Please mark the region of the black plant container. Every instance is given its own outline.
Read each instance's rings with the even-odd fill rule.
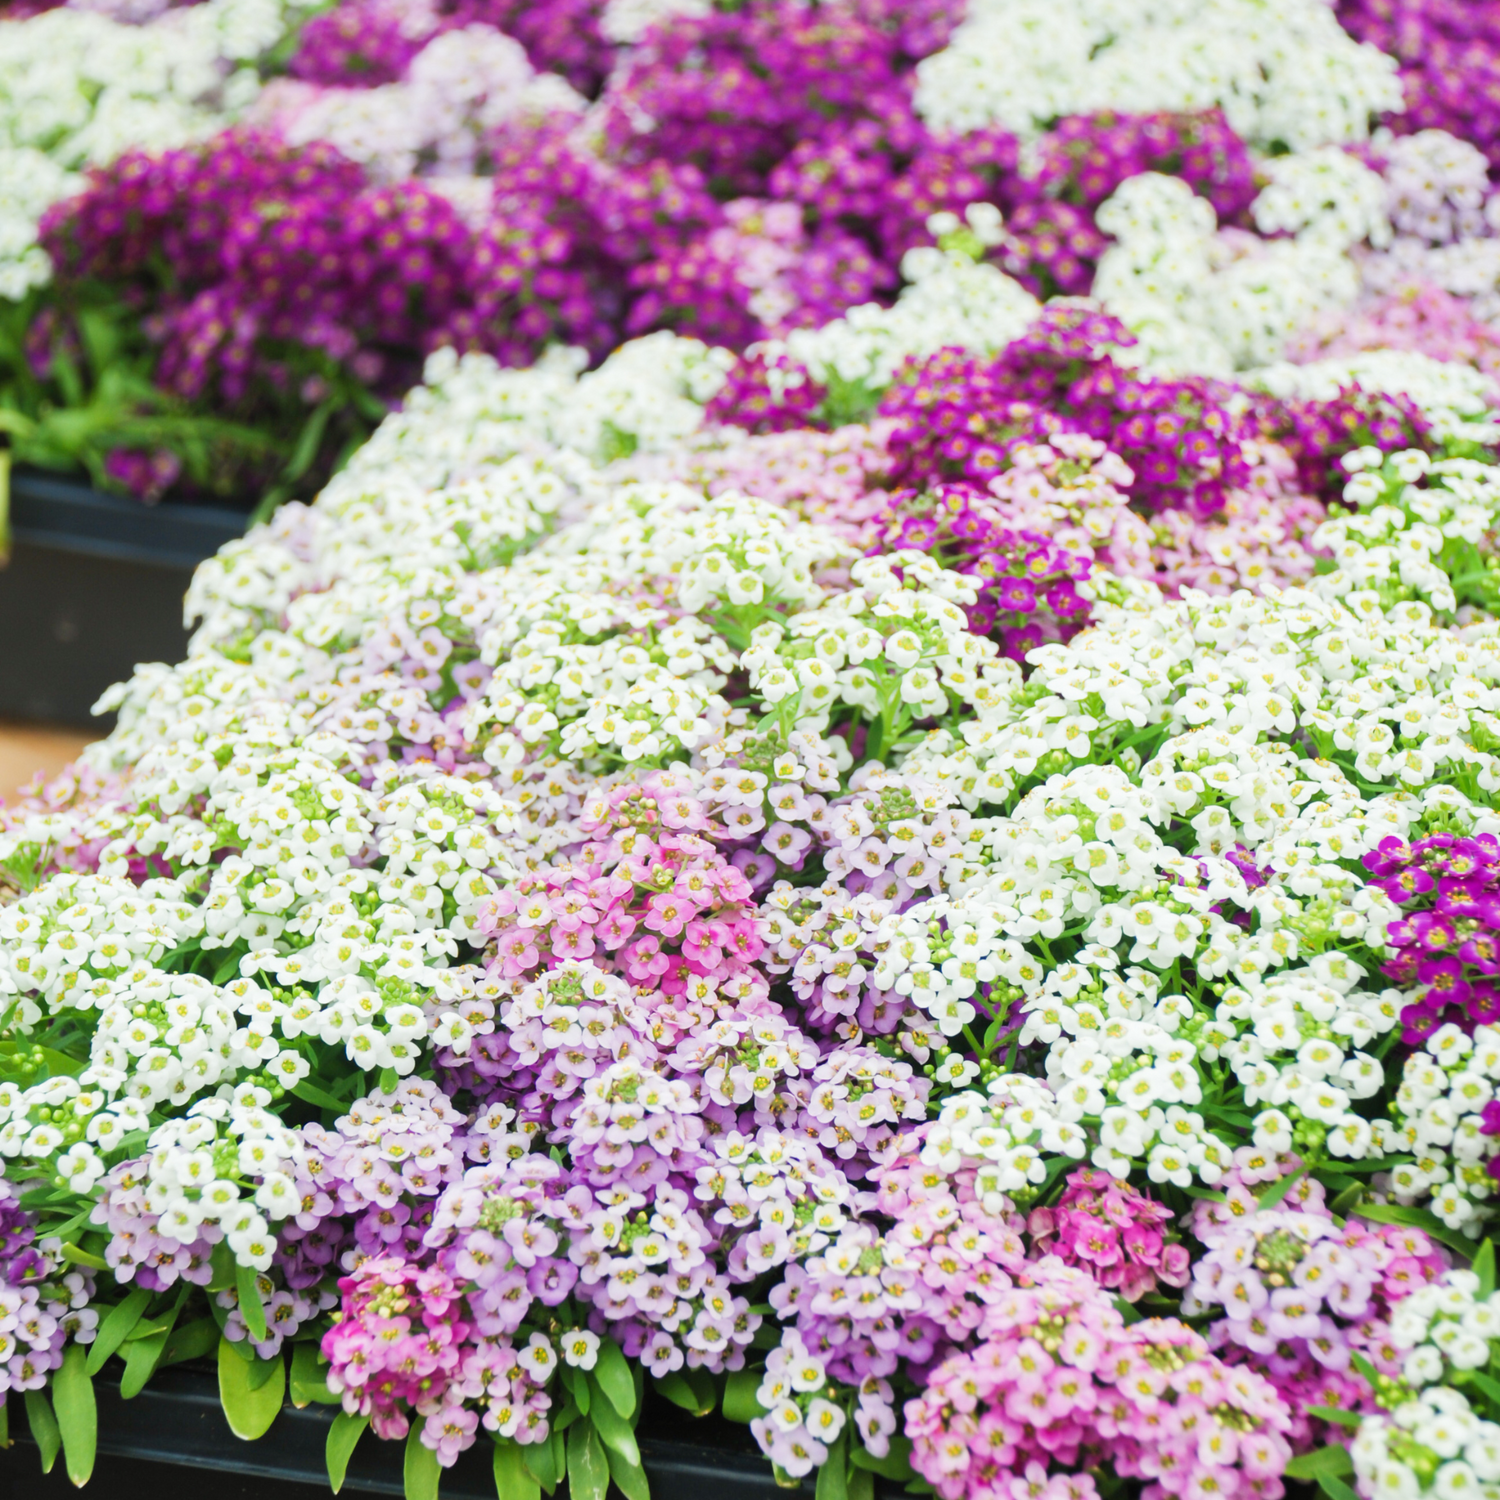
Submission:
[[[183,597],[196,564],[245,531],[247,514],[227,509],[165,503],[149,507],[129,498],[99,492],[75,481],[35,470],[14,472],[10,484],[11,557],[0,578],[0,717],[106,729],[90,712],[95,701],[110,684],[128,677],[139,662],[176,662],[184,657],[188,635],[182,621]]]
[[[61,1456],[45,1480],[26,1429],[23,1403],[14,1395],[9,1402],[12,1448],[0,1454],[0,1495],[9,1500],[41,1500],[68,1495],[105,1500],[309,1500],[329,1495],[324,1457],[327,1431],[338,1408],[315,1404],[299,1410],[287,1404],[266,1436],[252,1443],[233,1436],[220,1410],[215,1369],[192,1363],[160,1371],[136,1398],[122,1400],[117,1383],[102,1374],[95,1382],[98,1411],[98,1455],[92,1480],[81,1493],[68,1484]],[[747,1432],[715,1417],[696,1419],[660,1400],[649,1400],[637,1434],[653,1500],[811,1500],[811,1481],[792,1491],[777,1488],[769,1465],[752,1446]],[[380,1442],[366,1431],[354,1452],[341,1494],[403,1495],[401,1442]],[[488,1437],[481,1429],[478,1442],[442,1475],[440,1500],[496,1500]],[[565,1486],[553,1500],[567,1500]]]

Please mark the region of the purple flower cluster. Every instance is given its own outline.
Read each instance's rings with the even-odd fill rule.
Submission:
[[[1423,1232],[1403,1226],[1366,1224],[1358,1218],[1334,1219],[1321,1184],[1309,1177],[1297,1177],[1293,1194],[1273,1208],[1260,1208],[1256,1195],[1301,1168],[1301,1162],[1241,1147],[1220,1185],[1224,1201],[1200,1200],[1194,1207],[1193,1234],[1208,1250],[1193,1267],[1193,1280],[1183,1304],[1186,1315],[1213,1317],[1207,1341],[1231,1365],[1249,1365],[1265,1374],[1286,1400],[1294,1420],[1291,1439],[1300,1450],[1324,1435],[1324,1424],[1306,1416],[1307,1406],[1346,1410],[1373,1410],[1374,1392],[1355,1364],[1358,1357],[1392,1380],[1400,1376],[1401,1354],[1390,1339],[1389,1319],[1392,1305],[1444,1272],[1448,1257]]]
[[[876,519],[876,551],[915,548],[932,553],[947,568],[973,577],[980,584],[978,601],[966,609],[971,629],[999,640],[1008,655],[1021,662],[1034,646],[1068,638],[1088,621],[1088,602],[1076,589],[1092,572],[1091,555],[1064,547],[1045,534],[1014,523],[1004,506],[990,493],[965,485],[940,485],[927,492],[902,491],[893,496],[885,512]]]
[[[1135,477],[1134,497],[1147,510],[1184,509],[1201,518],[1222,510],[1229,492],[1250,480],[1244,445],[1261,434],[1252,416],[1244,415],[1232,389],[1202,378],[1160,379],[1144,376],[1112,359],[1112,351],[1135,341],[1111,316],[1073,303],[1050,305],[1029,331],[993,359],[950,350],[908,365],[881,403],[880,414],[898,424],[888,443],[897,460],[892,479],[913,486],[960,479],[982,486],[1008,466],[1017,447],[1046,441],[1053,431],[1082,432],[1102,442],[1125,462]]]
[[[1500,841],[1488,833],[1470,837],[1435,834],[1411,844],[1390,835],[1362,861],[1380,888],[1403,908],[1403,915],[1387,927],[1386,942],[1396,956],[1383,967],[1386,975],[1401,984],[1422,986],[1421,995],[1402,1010],[1406,1042],[1417,1045],[1448,1022],[1472,1034],[1476,1025],[1493,1023],[1500,1015],[1500,878]]]
[[[1500,166],[1500,15],[1492,7],[1463,0],[1338,0],[1337,13],[1342,26],[1361,41],[1369,42],[1400,60],[1406,108],[1386,121],[1395,131],[1410,132],[1433,128],[1444,130],[1482,149],[1493,166]]]
[[[1220,109],[1192,113],[1159,112],[1133,115],[1108,111],[1065,118],[1040,142],[1036,172],[1025,182],[1029,201],[1044,197],[1060,199],[1093,211],[1128,178],[1150,172],[1176,175],[1212,204],[1220,224],[1236,221],[1246,212],[1256,193],[1254,166],[1246,145],[1229,126]]]
[[[91,1273],[74,1267],[59,1276],[61,1244],[55,1239],[40,1245],[35,1242],[34,1217],[21,1209],[16,1185],[0,1179],[0,1408],[4,1407],[9,1392],[39,1390],[46,1385],[49,1373],[60,1366],[66,1341],[89,1344],[95,1336],[99,1313],[87,1306],[95,1291]]]

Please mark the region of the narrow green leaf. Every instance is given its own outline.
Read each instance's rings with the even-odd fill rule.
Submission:
[[[1333,1444],[1293,1458],[1287,1465],[1285,1473],[1289,1478],[1318,1480],[1325,1476],[1337,1477],[1353,1472],[1353,1464],[1348,1449],[1342,1444]]]
[[[1492,1402],[1500,1403],[1500,1381],[1478,1370],[1471,1370],[1454,1377],[1453,1384],[1471,1384],[1482,1390]]]
[[[589,1376],[583,1371],[563,1365],[560,1372],[564,1385],[582,1415],[588,1415],[592,1404]]]
[[[335,1417],[330,1427],[326,1441],[325,1456],[331,1492],[337,1496],[342,1487],[350,1460],[361,1435],[369,1424],[369,1417],[352,1415],[341,1410]]]
[[[0,1405],[0,1451],[8,1449],[11,1445],[9,1433],[9,1404]]]
[[[851,1467],[848,1472],[847,1479],[848,1500],[874,1500],[874,1473],[864,1467]]]
[[[108,1262],[103,1258],[83,1250],[71,1241],[63,1245],[62,1258],[69,1263],[85,1266],[96,1271],[110,1270]]]
[[[636,1407],[635,1382],[628,1363],[618,1344],[607,1338],[601,1341],[596,1364],[592,1374],[599,1387],[621,1417],[629,1418],[634,1415]]]
[[[1496,1287],[1496,1254],[1494,1240],[1485,1238],[1473,1259],[1471,1269],[1479,1278],[1480,1286],[1476,1295],[1478,1300],[1487,1300]]]
[[[211,1278],[205,1290],[211,1293],[230,1289],[236,1285],[236,1265],[231,1248],[226,1240],[222,1240],[213,1247],[210,1260]],[[210,1306],[217,1306],[217,1300],[211,1297]]]
[[[91,1376],[98,1372],[140,1320],[154,1295],[146,1287],[137,1287],[121,1302],[112,1309],[99,1325],[94,1342],[89,1350],[86,1365],[87,1373]]]
[[[253,1267],[247,1267],[236,1262],[235,1273],[240,1314],[252,1341],[263,1342],[268,1338],[268,1324],[258,1285],[258,1274]]]
[[[285,1367],[280,1359],[271,1362],[274,1366],[269,1378],[259,1387],[250,1386],[250,1366],[241,1356],[231,1341],[221,1336],[218,1353],[219,1390],[222,1407],[231,1430],[243,1440],[256,1440],[269,1430],[280,1410],[285,1390]]]
[[[92,1380],[86,1369],[87,1356],[84,1346],[75,1343],[67,1346],[62,1364],[53,1377],[53,1402],[69,1480],[79,1488],[87,1483],[93,1472],[97,1447],[97,1410]]]
[[[296,1097],[325,1109],[332,1110],[342,1115],[348,1112],[348,1102],[340,1100],[304,1078],[289,1091]]]
[[[1322,1406],[1313,1405],[1306,1408],[1307,1415],[1355,1430],[1360,1426],[1363,1419],[1359,1413]]]
[[[1476,1241],[1458,1231],[1449,1229],[1435,1214],[1425,1210],[1393,1204],[1364,1203],[1356,1210],[1357,1216],[1374,1222],[1396,1224],[1419,1228],[1430,1237],[1454,1250],[1467,1261],[1476,1254]]]
[[[708,1399],[705,1403],[699,1391],[685,1378],[683,1372],[677,1371],[653,1379],[656,1390],[668,1400],[697,1417],[707,1416],[714,1409],[716,1392],[710,1382]]]
[[[828,1447],[828,1459],[818,1470],[815,1494],[815,1500],[848,1500],[846,1464],[846,1437],[842,1434]]]
[[[1318,1486],[1330,1500],[1357,1500],[1356,1492],[1339,1478],[1329,1474],[1325,1474],[1318,1477]]]
[[[568,1435],[567,1444],[567,1462],[570,1500],[605,1500],[609,1481],[609,1470],[604,1447],[591,1422],[585,1418],[575,1423]]]
[[[435,1451],[425,1446],[420,1439],[421,1423],[412,1423],[406,1444],[403,1471],[405,1500],[438,1500],[441,1469]]]
[[[640,1454],[632,1424],[615,1409],[610,1401],[601,1398],[595,1402],[591,1420],[605,1446],[617,1453],[631,1465],[640,1466]]]
[[[758,1369],[746,1369],[729,1374],[723,1397],[723,1415],[729,1421],[747,1424],[756,1417],[764,1414],[765,1410],[757,1399],[756,1393],[763,1379],[763,1372]]]
[[[40,1451],[42,1474],[50,1474],[61,1446],[61,1435],[51,1406],[43,1390],[29,1390],[24,1393],[24,1401],[30,1432]]]
[[[493,1469],[498,1500],[539,1500],[540,1488],[538,1480],[527,1468],[521,1446],[509,1439],[497,1439],[494,1446]]]
[[[289,1386],[289,1392],[294,1407],[301,1409],[313,1403],[326,1404],[340,1404],[341,1398],[329,1389],[323,1367],[318,1362],[318,1345],[303,1342],[293,1345]]]
[[[606,1454],[611,1479],[628,1500],[650,1500],[650,1488],[644,1469],[637,1463],[630,1463],[619,1453],[611,1449]]]
[[[1304,1174],[1300,1169],[1278,1179],[1257,1196],[1257,1207],[1264,1210],[1279,1205]]]
[[[164,1330],[149,1338],[132,1341],[125,1346],[125,1369],[120,1382],[121,1395],[125,1399],[133,1399],[144,1387],[158,1367],[170,1334],[169,1330]]]

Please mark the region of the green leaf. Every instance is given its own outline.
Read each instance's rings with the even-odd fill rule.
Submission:
[[[274,1369],[262,1385],[252,1388],[250,1381],[251,1367],[228,1338],[220,1337],[218,1353],[219,1392],[222,1408],[231,1430],[243,1440],[256,1440],[269,1430],[280,1410],[285,1390],[285,1367],[280,1359],[273,1361]]]
[[[527,1445],[521,1450],[523,1466],[537,1481],[541,1489],[550,1495],[562,1477],[562,1469],[556,1461],[556,1452],[550,1434],[548,1439],[538,1443]]]
[[[237,1264],[227,1240],[222,1240],[213,1247],[210,1259],[211,1277],[206,1289],[210,1293],[231,1289],[236,1286]],[[217,1306],[217,1300],[210,1298],[210,1306]]]
[[[845,1437],[843,1433],[829,1446],[827,1461],[818,1469],[815,1500],[848,1500],[846,1467],[847,1461]]]
[[[93,1344],[89,1350],[86,1366],[88,1375],[96,1374],[124,1340],[143,1315],[154,1294],[146,1287],[137,1287],[109,1312],[100,1324]]]
[[[268,1325],[258,1285],[258,1274],[254,1268],[245,1266],[236,1262],[235,1272],[239,1311],[251,1340],[257,1343],[264,1342],[268,1336]]]
[[[9,1405],[0,1405],[0,1451],[8,1449],[11,1445],[9,1434]]]
[[[1318,1477],[1318,1486],[1330,1500],[1358,1500],[1355,1490],[1346,1484],[1341,1479],[1330,1474],[1324,1474]]]
[[[605,1446],[617,1453],[631,1465],[640,1466],[640,1454],[632,1424],[616,1410],[609,1400],[601,1399],[594,1403],[591,1420]]]
[[[24,1401],[30,1432],[40,1451],[42,1474],[50,1474],[61,1445],[61,1437],[56,1418],[44,1392],[40,1390],[29,1390],[24,1393]]]
[[[1354,1212],[1360,1217],[1374,1222],[1396,1224],[1419,1228],[1432,1238],[1456,1251],[1467,1261],[1476,1254],[1476,1245],[1473,1239],[1447,1227],[1436,1215],[1428,1211],[1399,1205],[1366,1203],[1359,1206]]]
[[[854,1446],[851,1455],[851,1462],[859,1468],[869,1470],[891,1480],[906,1482],[915,1477],[909,1459],[912,1445],[911,1440],[902,1433],[892,1435],[887,1455],[879,1459],[862,1446]]]
[[[711,1381],[708,1382],[708,1393],[706,1401],[700,1391],[685,1376],[692,1372],[676,1371],[653,1379],[656,1390],[668,1400],[697,1417],[702,1417],[711,1413],[716,1405],[716,1390]]]
[[[874,1500],[874,1474],[867,1469],[850,1467],[847,1476],[848,1500]]]
[[[540,1488],[538,1481],[527,1468],[521,1446],[509,1439],[497,1439],[494,1446],[493,1469],[498,1500],[539,1500]]]
[[[342,1488],[349,1463],[360,1437],[369,1423],[369,1417],[352,1415],[342,1410],[335,1416],[326,1440],[325,1458],[331,1492],[336,1495]]]
[[[405,1450],[403,1473],[405,1500],[438,1500],[441,1471],[436,1452],[420,1442],[421,1424],[414,1422],[410,1429]]]
[[[1496,1281],[1496,1258],[1495,1245],[1492,1239],[1486,1238],[1473,1258],[1471,1269],[1479,1278],[1480,1286],[1476,1296],[1477,1300],[1487,1300],[1495,1289]]]
[[[323,1369],[318,1362],[318,1346],[311,1343],[300,1343],[293,1345],[289,1386],[290,1397],[295,1408],[301,1409],[313,1403],[326,1404],[340,1404],[341,1398],[329,1389]]]
[[[341,1115],[348,1113],[349,1103],[341,1100],[305,1079],[295,1085],[290,1091],[296,1097],[325,1109],[331,1110]]]
[[[92,1380],[86,1369],[87,1354],[84,1346],[75,1343],[67,1346],[62,1364],[52,1379],[53,1401],[69,1479],[77,1487],[85,1486],[93,1472],[97,1447],[97,1410]]]
[[[248,1376],[248,1385],[251,1391],[258,1391],[272,1379],[277,1369],[284,1369],[284,1363],[279,1353],[268,1360],[257,1355],[250,1361]]]
[[[609,1470],[604,1447],[592,1423],[585,1418],[574,1424],[567,1437],[567,1460],[570,1500],[605,1500],[609,1482]]]
[[[618,1452],[610,1449],[606,1455],[611,1478],[628,1500],[650,1500],[649,1482],[643,1468],[637,1463],[630,1463]]]
[[[620,1416],[627,1418],[633,1416],[636,1408],[635,1382],[628,1363],[618,1344],[606,1337],[600,1343],[596,1365],[592,1373],[594,1380]]]
[[[723,1415],[728,1421],[745,1424],[766,1412],[755,1395],[763,1379],[763,1372],[758,1369],[743,1369],[728,1376],[723,1398]]]
[[[121,1396],[126,1399],[133,1399],[151,1378],[158,1366],[170,1335],[170,1329],[163,1329],[151,1337],[132,1341],[125,1346],[125,1370],[120,1383]]]
[[[1301,1169],[1283,1176],[1271,1184],[1258,1195],[1256,1200],[1258,1208],[1263,1210],[1270,1209],[1279,1205],[1304,1174]]]
[[[206,1356],[213,1350],[220,1336],[218,1326],[210,1316],[193,1321],[175,1330],[169,1335],[158,1363],[160,1367]]]
[[[588,1415],[592,1404],[589,1377],[582,1370],[563,1365],[560,1372],[562,1382],[581,1414]]]
[[[1293,1458],[1287,1465],[1285,1475],[1290,1478],[1319,1480],[1325,1476],[1336,1477],[1353,1472],[1353,1464],[1348,1449],[1342,1444],[1333,1444]]]
[[[381,1092],[388,1094],[394,1093],[400,1084],[400,1076],[393,1067],[381,1068],[378,1085]]]
[[[1491,1402],[1500,1404],[1500,1382],[1481,1371],[1471,1370],[1454,1377],[1453,1384],[1473,1385],[1484,1392]]]
[[[1360,1413],[1322,1406],[1313,1405],[1305,1408],[1308,1415],[1325,1421],[1353,1429],[1358,1429],[1363,1419]]]
[[[70,1242],[63,1245],[62,1258],[67,1262],[87,1267],[96,1271],[104,1271],[110,1269],[107,1260],[84,1250]]]

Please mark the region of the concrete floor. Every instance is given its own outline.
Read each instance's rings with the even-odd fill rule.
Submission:
[[[0,723],[0,801],[8,801],[40,771],[50,777],[61,771],[95,737],[82,732],[31,725]]]

